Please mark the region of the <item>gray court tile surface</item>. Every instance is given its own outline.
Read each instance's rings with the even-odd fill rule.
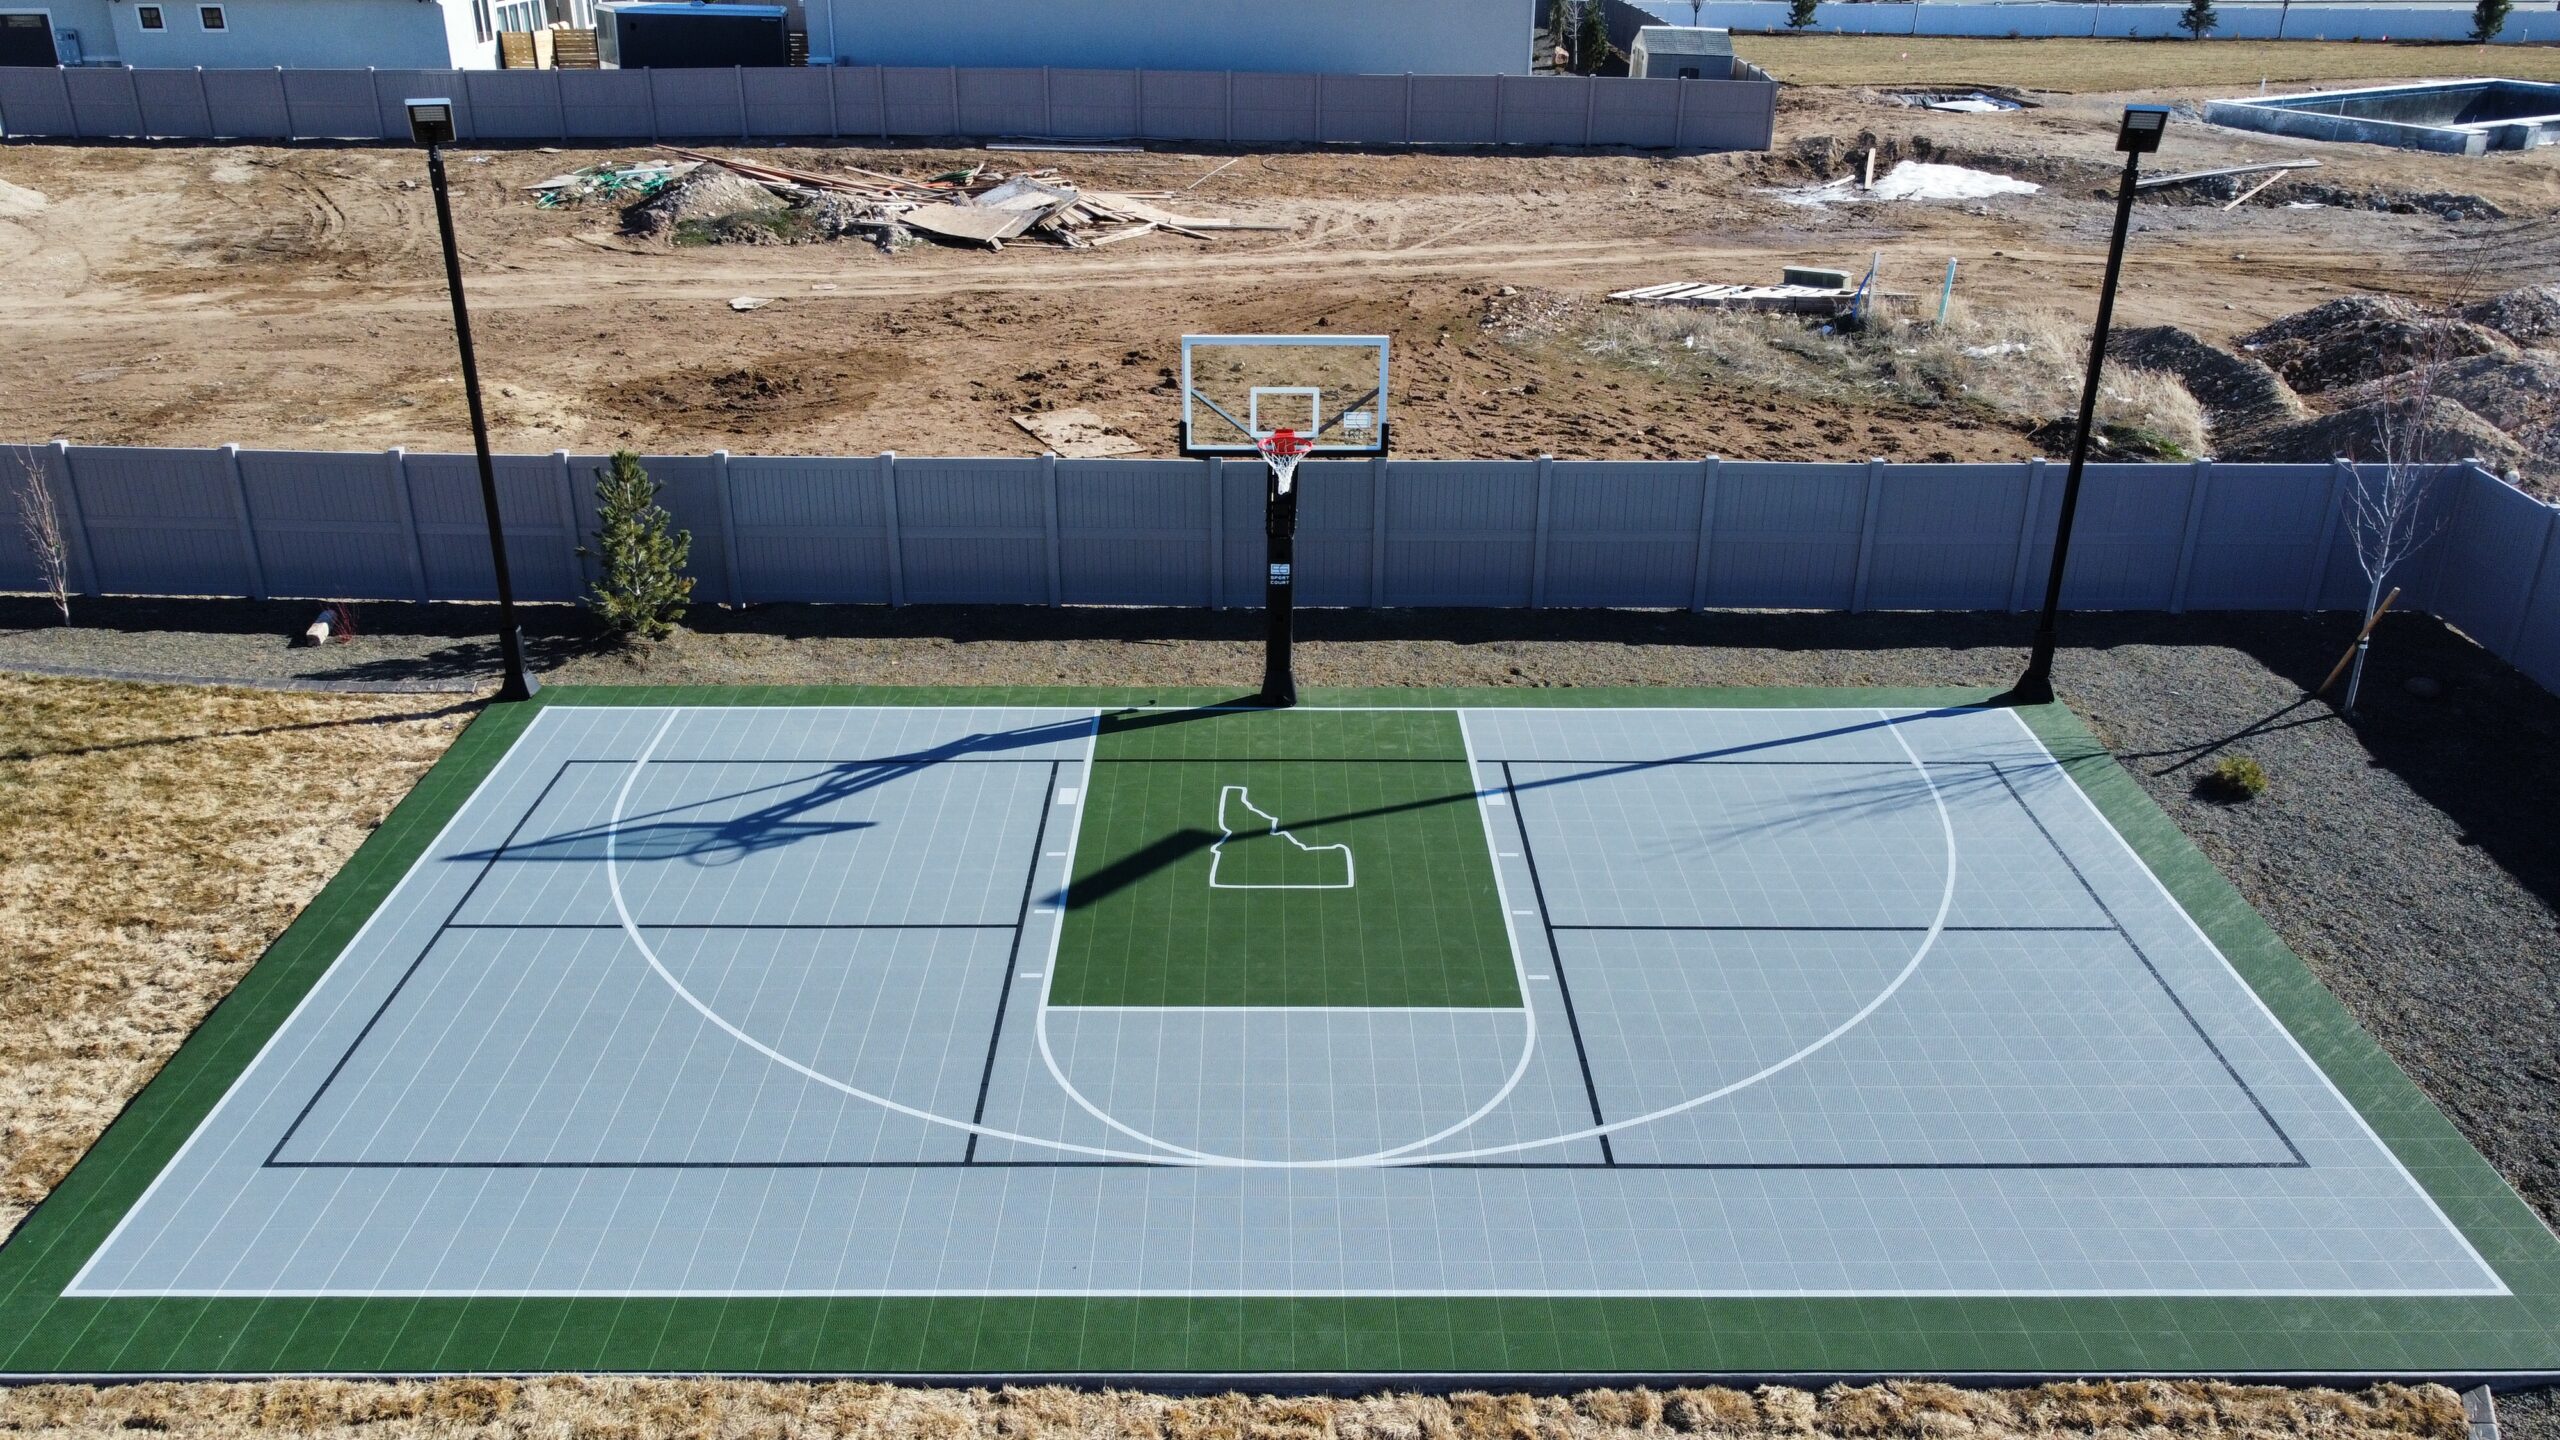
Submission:
[[[1083,709],[562,707],[544,712],[79,1276],[71,1294],[2499,1294],[2500,1284],[2015,718],[2001,711],[1481,710],[1462,714],[1528,1006],[1501,1010],[1103,1010],[1044,1003],[1094,735]]]

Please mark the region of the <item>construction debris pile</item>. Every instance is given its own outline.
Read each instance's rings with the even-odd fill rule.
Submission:
[[[677,243],[793,244],[852,237],[870,240],[889,252],[926,240],[994,250],[1025,236],[1070,250],[1107,246],[1161,231],[1201,241],[1223,231],[1288,231],[1295,226],[1192,216],[1165,209],[1181,192],[1121,192],[1086,189],[1052,169],[996,174],[988,162],[918,181],[848,166],[843,173],[821,173],[661,146],[676,161],[657,167],[672,172],[626,210],[627,230]],[[592,171],[630,177],[652,167],[599,167]],[[562,188],[547,180],[542,204],[573,203],[547,199]],[[596,184],[637,182],[599,179]]]
[[[599,200],[621,205],[654,197],[698,167],[691,161],[661,162],[626,165],[600,164],[549,178],[528,188],[535,193],[536,203],[545,208],[568,208]]]

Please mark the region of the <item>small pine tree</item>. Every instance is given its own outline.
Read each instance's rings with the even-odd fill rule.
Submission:
[[[2212,0],[2189,0],[2177,23],[2199,41],[2219,25],[2219,15]]]
[[[1602,0],[1587,0],[1583,6],[1575,44],[1583,71],[1595,75],[1606,65],[1610,51],[1608,23]]]
[[[2502,31],[2512,7],[2512,0],[2475,0],[2472,37],[2476,43],[2488,44]]]
[[[602,570],[585,604],[620,639],[661,639],[672,631],[692,593],[695,580],[684,572],[689,559],[690,532],[671,529],[672,515],[656,503],[660,486],[647,475],[635,453],[625,451],[612,454],[608,468],[597,470],[596,496],[600,518],[596,544]]]
[[[1801,31],[1812,27],[1815,22],[1815,16],[1818,0],[1790,0],[1787,22],[1789,28]]]

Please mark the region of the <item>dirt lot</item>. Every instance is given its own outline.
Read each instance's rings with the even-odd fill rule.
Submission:
[[[650,447],[792,453],[1036,453],[1010,417],[1038,406],[1091,408],[1152,449],[1170,446],[1175,403],[1160,373],[1186,330],[1379,330],[1396,337],[1398,448],[1416,456],[2019,457],[2036,451],[2027,426],[1952,408],[1771,396],[1748,383],[1665,379],[1554,341],[1502,340],[1481,323],[1502,286],[1595,299],[1609,289],[1682,278],[1769,279],[1788,260],[1858,269],[1880,252],[1886,289],[1931,293],[1951,255],[1968,305],[2087,314],[2103,248],[2116,95],[2047,95],[2037,110],[1965,117],[1901,108],[1873,90],[1788,89],[1774,153],[1733,155],[1302,151],[1250,155],[1184,198],[1189,209],[1299,227],[1199,241],[1163,234],[1081,253],[1019,242],[999,254],[928,247],[888,256],[860,243],[671,249],[621,236],[612,211],[538,209],[520,187],[558,170],[646,150],[470,153],[457,158],[463,241],[498,444],[515,449]],[[467,439],[418,157],[398,148],[24,147],[1,151],[0,258],[0,435],[112,443],[457,448]],[[2282,142],[2182,123],[2154,171],[2316,153],[2332,186],[2481,195],[2511,218],[2464,221],[2360,209],[2145,205],[2121,315],[2124,324],[2176,322],[2218,341],[2341,293],[2441,293],[2482,255],[2492,289],[2549,278],[2560,250],[2560,152],[2448,161],[2369,147]],[[1847,175],[1872,143],[1884,164],[1921,156],[2002,171],[2046,186],[2031,197],[1810,208],[1779,203],[1768,191]],[[1018,156],[938,149],[758,150],[759,159],[820,169],[851,163],[918,176],[987,158],[1021,166],[1051,158],[1090,185],[1156,190],[1189,186],[1227,154]],[[2019,79],[2045,47],[1986,42],[1975,80]],[[2310,46],[2305,55],[2439,57],[2394,46]],[[2071,44],[2053,56],[2118,49],[2185,64],[2188,49]],[[1834,43],[1772,38],[1755,43],[1779,60]],[[748,314],[728,308],[742,294],[775,301]],[[2192,102],[2219,91],[2144,92]]]

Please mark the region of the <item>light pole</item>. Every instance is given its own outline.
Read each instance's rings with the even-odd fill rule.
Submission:
[[[2116,146],[2126,157],[2119,185],[2116,213],[2090,349],[2073,448],[2060,507],[2045,598],[2026,671],[1999,703],[2018,705],[2050,703],[2054,698],[2051,679],[2056,643],[2056,623],[2068,553],[2092,433],[2106,346],[2126,243],[2141,155],[2157,151],[2170,113],[2166,106],[2136,105],[2125,109]]]
[[[527,668],[515,607],[499,500],[460,268],[442,148],[456,138],[451,101],[442,97],[406,100],[413,141],[426,147],[433,194],[491,551],[499,614],[499,638],[505,673],[497,699],[522,702],[541,688]]]

